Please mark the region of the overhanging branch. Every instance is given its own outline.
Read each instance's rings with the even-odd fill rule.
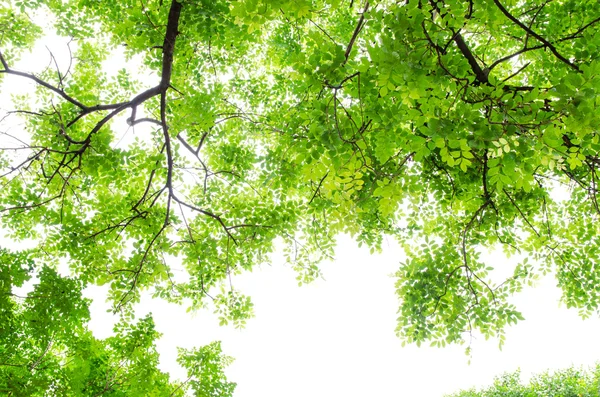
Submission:
[[[500,2],[499,0],[493,0],[498,9],[510,20],[522,29],[529,35],[535,38],[539,41],[552,52],[555,56],[557,58],[570,67],[579,72],[581,71],[578,66],[574,64],[558,52],[555,46],[543,37],[535,32],[510,13]]]

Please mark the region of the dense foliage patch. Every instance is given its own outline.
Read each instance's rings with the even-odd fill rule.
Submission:
[[[463,391],[447,396],[451,397],[554,397],[593,397],[597,396],[600,390],[600,366],[587,370],[583,370],[575,368],[571,368],[554,372],[549,372],[533,376],[528,383],[522,383],[519,370],[513,373],[505,374],[495,379],[494,384],[487,388],[479,390],[473,390]]]

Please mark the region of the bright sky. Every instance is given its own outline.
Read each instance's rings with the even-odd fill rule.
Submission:
[[[370,255],[367,249],[360,249],[348,238],[341,238],[336,261],[323,264],[324,279],[299,288],[293,272],[281,257],[274,257],[272,265],[234,279],[234,286],[253,298],[256,315],[244,330],[236,330],[231,327],[219,327],[216,317],[207,312],[191,315],[183,308],[148,299],[140,306],[139,314],[153,313],[158,329],[164,335],[158,344],[162,368],[184,379],[184,373],[175,365],[176,346],[190,347],[208,343],[213,340],[222,340],[224,352],[236,359],[227,372],[231,381],[239,383],[234,397],[319,397],[410,396],[437,397],[466,388],[490,385],[496,375],[521,368],[525,379],[529,374],[576,365],[591,366],[600,356],[600,318],[582,320],[574,310],[559,308],[558,301],[560,295],[552,279],[544,280],[538,287],[524,291],[514,301],[524,313],[526,320],[508,330],[506,344],[501,352],[495,340],[474,339],[470,366],[462,345],[442,349],[411,346],[403,347],[394,333],[397,304],[392,275],[403,258],[400,249],[391,241],[380,255]],[[93,318],[91,326],[99,337],[110,335],[110,319],[101,300],[92,304]],[[497,260],[495,266],[513,266]],[[99,288],[88,295],[98,297]]]
[[[510,328],[503,351],[498,350],[497,341],[473,340],[471,365],[464,353],[465,346],[450,347],[444,349],[410,346],[402,348],[394,333],[397,304],[392,275],[402,260],[402,253],[393,241],[387,244],[382,255],[369,255],[368,249],[360,249],[348,238],[341,238],[335,261],[322,264],[325,279],[298,288],[294,273],[279,255],[273,258],[271,265],[234,278],[234,287],[253,298],[256,316],[243,331],[219,326],[216,317],[209,312],[202,312],[195,315],[185,313],[185,308],[147,299],[140,305],[139,314],[153,313],[157,328],[165,336],[158,342],[162,368],[181,378],[186,378],[175,362],[176,346],[191,347],[222,339],[224,352],[237,360],[227,370],[230,380],[239,383],[234,397],[319,397],[410,396],[437,397],[466,388],[491,384],[494,376],[521,368],[524,378],[533,372],[567,367],[571,365],[592,365],[600,356],[600,318],[582,320],[574,310],[559,308],[558,301],[560,295],[553,279],[546,280],[534,289],[528,289],[513,301],[524,313],[526,321]],[[103,288],[89,288],[86,296],[94,298],[91,327],[99,338],[109,336],[112,331],[112,317],[106,311]],[[24,90],[23,81],[9,76],[3,90]],[[493,265],[502,269],[512,269],[513,265],[500,256],[495,256]],[[24,58],[20,65],[31,65],[36,59]],[[36,52],[45,50],[42,43],[36,47]],[[61,50],[54,46],[55,55]],[[1,107],[7,110],[6,102]]]

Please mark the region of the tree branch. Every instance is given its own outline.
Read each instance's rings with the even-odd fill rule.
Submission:
[[[351,51],[356,40],[360,32],[364,26],[364,20],[365,14],[368,10],[369,6],[369,2],[367,1],[351,38],[344,55],[345,58],[343,64],[342,62],[342,66],[347,62]]]
[[[542,43],[546,47],[560,60],[567,65],[580,73],[579,67],[560,54],[557,50],[555,46],[548,41],[543,37],[532,30],[515,17],[501,4],[499,0],[493,0],[498,9],[510,20],[524,30],[527,34],[532,36]]]
[[[454,40],[457,46],[463,55],[467,60],[470,66],[476,77],[477,81],[481,84],[487,84],[488,82],[489,68],[482,69],[460,33],[461,32],[457,32],[454,36]]]

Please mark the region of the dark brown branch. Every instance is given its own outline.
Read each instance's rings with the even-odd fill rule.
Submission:
[[[543,45],[537,45],[537,46],[526,48],[524,48],[509,55],[503,57],[493,62],[488,68],[490,71],[500,64],[500,63],[505,62],[517,56],[526,52],[535,50],[540,49],[546,47]]]
[[[229,226],[225,229],[230,230],[232,230],[244,228],[261,228],[272,229],[273,227],[274,226],[255,224],[239,224],[237,225]]]
[[[356,40],[359,34],[364,26],[364,20],[365,14],[368,10],[369,6],[369,2],[367,1],[351,38],[344,55],[345,58],[343,63],[341,64],[343,65],[347,62],[351,51]]]
[[[228,228],[225,224],[221,217],[208,211],[187,203],[187,202],[181,200],[175,195],[173,195],[173,200],[178,203],[192,210],[212,218],[216,220],[220,224],[227,234],[234,242],[237,246],[237,241],[230,232]]]
[[[540,234],[530,222],[525,215],[521,210],[513,199],[505,189],[503,189],[503,191],[509,199],[512,204],[517,210],[521,216],[522,218],[538,237],[540,237]]]
[[[197,156],[197,154],[196,150],[192,147],[191,146],[181,134],[178,134],[176,138],[189,152],[196,156]]]
[[[460,265],[455,268],[449,273],[448,273],[444,282],[444,290],[441,295],[437,296],[436,298],[436,302],[432,312],[428,315],[430,316],[435,314],[436,313],[440,303],[441,299],[447,294],[449,282],[451,278],[459,269],[464,268],[464,265]]]
[[[137,284],[139,277],[142,272],[143,266],[145,262],[152,247],[156,241],[164,231],[168,225],[168,219],[166,219],[167,222],[164,223],[160,229],[154,236],[146,248],[137,268],[134,272],[132,283],[130,287],[121,297],[119,301],[115,306],[115,312],[119,310],[126,302],[126,298],[133,292]]]
[[[195,152],[197,156],[198,155],[208,135],[208,131],[207,131],[205,132],[204,132],[197,147]]]
[[[556,58],[557,58],[570,67],[579,72],[581,71],[578,66],[574,64],[558,52],[555,46],[548,41],[543,37],[532,30],[515,17],[501,4],[499,0],[493,0],[493,1],[500,11],[510,20],[524,30],[527,34],[532,36],[542,43],[546,47],[554,54]]]
[[[309,199],[308,205],[310,205],[316,197],[322,185],[322,184],[328,175],[329,173],[328,171],[321,179],[313,195],[310,200]]]
[[[429,34],[426,27],[424,22],[421,23],[422,30],[424,34],[426,39],[434,49],[436,53],[439,66],[443,69],[445,73],[452,77],[455,80],[464,82],[466,86],[469,82],[467,78],[460,78],[456,76],[444,65],[442,61],[442,57],[445,53],[445,49],[435,43]]]
[[[347,76],[341,80],[339,84],[335,85],[328,84],[326,81],[326,85],[330,88],[337,90],[341,89],[342,88],[344,83],[360,75],[360,72],[356,72],[352,74],[348,76]]]
[[[488,83],[488,79],[489,69],[482,69],[460,33],[456,33],[454,36],[454,40],[457,46],[463,55],[467,60],[471,68],[475,75],[477,80],[480,84],[484,84]]]
[[[176,392],[189,382],[192,379],[193,375],[192,373],[185,381],[184,381],[179,384],[172,392],[169,396],[170,397],[174,396]]]
[[[462,251],[464,263],[468,268],[467,254],[466,251],[466,241],[467,233],[471,228],[476,218],[484,211],[487,206],[491,204],[490,199],[484,202],[472,216],[467,224],[463,230],[462,235]]]
[[[145,201],[152,184],[153,179],[156,173],[157,168],[159,163],[159,160],[157,160],[155,169],[154,167],[150,174],[148,182],[147,182],[145,190],[142,196],[138,201],[132,208],[132,211],[137,211],[137,208]],[[165,145],[164,143],[160,151],[161,155],[165,149]]]
[[[516,71],[509,76],[502,80],[502,84],[503,83],[511,79],[519,74],[532,63],[530,62],[528,62],[525,64]],[[523,88],[521,87],[514,87],[517,88]]]
[[[478,209],[472,216],[470,220],[463,230],[462,235],[462,244],[461,248],[463,260],[463,266],[462,266],[465,270],[467,277],[467,281],[469,288],[472,292],[474,296],[476,303],[479,305],[478,296],[471,282],[471,275],[475,276],[478,280],[482,281],[472,270],[468,264],[468,258],[466,248],[466,244],[467,234],[473,225],[475,220],[485,209],[488,205],[492,204],[491,200],[487,199]],[[488,286],[487,288],[491,290]]]
[[[311,19],[308,19],[309,23],[310,22],[322,32],[330,39],[333,44],[337,46],[338,44],[329,34],[328,32],[324,30],[324,29]]]
[[[475,75],[477,84],[487,84],[488,82],[489,69],[482,69],[477,60],[462,36],[460,28],[458,31],[454,31],[450,41],[454,41],[461,52],[468,62]],[[445,48],[440,47],[439,45],[435,44],[427,32],[423,22],[422,27],[427,39],[434,47],[438,53],[439,58],[439,53],[444,54],[446,53],[447,44]],[[437,3],[430,0],[430,2],[434,10],[434,14],[441,14],[440,9]]]
[[[121,228],[121,231],[127,227],[135,220],[139,218],[144,218],[148,212],[139,212],[139,213],[129,217],[122,220],[118,223],[106,227],[92,234],[87,236],[88,239],[92,239],[104,233],[111,232],[116,229]]]
[[[42,86],[54,92],[66,100],[82,110],[87,107],[83,104],[67,94],[61,89],[50,84],[45,81],[40,79],[33,74],[17,71],[10,68],[7,63],[1,52],[0,53],[0,61],[4,68],[0,73],[4,73],[22,77],[33,81],[37,84]]]
[[[60,71],[58,64],[55,57],[50,49],[49,49],[47,45],[46,48],[47,49],[54,64],[57,72],[58,80],[59,80],[58,87],[62,87],[63,85],[63,76]]]
[[[1,62],[3,66],[5,71],[11,70],[10,69],[6,61],[1,52],[0,53],[0,62]]]
[[[178,32],[179,19],[182,7],[182,4],[175,0],[172,0],[168,18],[165,36],[163,44],[163,52],[162,73],[161,80],[159,87],[162,91],[166,91],[170,84],[175,43]]]
[[[169,223],[171,205],[171,201],[173,196],[173,185],[172,181],[173,171],[173,157],[171,145],[171,141],[168,130],[168,125],[166,117],[166,91],[161,93],[160,102],[160,114],[165,147],[167,159],[167,173],[166,188],[168,189],[167,206],[165,213],[165,217],[163,225],[163,229],[167,227]]]
[[[573,33],[559,40],[560,41],[568,40],[576,38],[585,30],[591,26],[599,22],[600,22],[600,17],[598,17],[583,26],[579,29]]]
[[[0,213],[3,212],[22,209],[23,210],[28,210],[36,208],[44,205],[49,203],[54,200],[60,198],[62,194],[62,193],[37,203],[19,205],[0,209]]]
[[[128,119],[128,120],[131,126],[146,122],[162,126],[161,122],[155,119],[151,118],[142,118],[133,120]]]
[[[204,192],[206,192],[207,182],[210,172],[204,161],[199,157],[199,151],[207,134],[206,132],[202,137],[199,145],[198,149],[194,150],[189,143],[185,140],[181,134],[177,134],[177,138],[182,144],[198,161],[201,165],[203,169],[204,173],[204,180],[203,184],[204,188]],[[213,173],[213,175],[217,173]]]
[[[491,197],[488,189],[487,178],[489,169],[488,162],[488,153],[487,148],[484,152],[483,159],[483,166],[482,181],[484,196],[485,201],[490,201]]]
[[[495,68],[499,64],[509,60],[519,55],[531,51],[546,48],[546,44],[540,44],[535,46],[531,47],[526,46],[520,50],[513,53],[509,55],[503,57],[493,62],[488,68],[490,71]],[[565,41],[572,40],[581,36],[579,36],[584,30],[597,23],[600,22],[600,17],[595,19],[583,26],[579,29],[573,33],[552,42],[552,44],[556,44]]]
[[[547,0],[542,4],[540,5],[531,19],[528,26],[531,29],[535,21],[543,9],[551,0]],[[531,35],[527,34],[524,41],[524,46],[526,49],[528,42],[528,40],[530,36]]]

